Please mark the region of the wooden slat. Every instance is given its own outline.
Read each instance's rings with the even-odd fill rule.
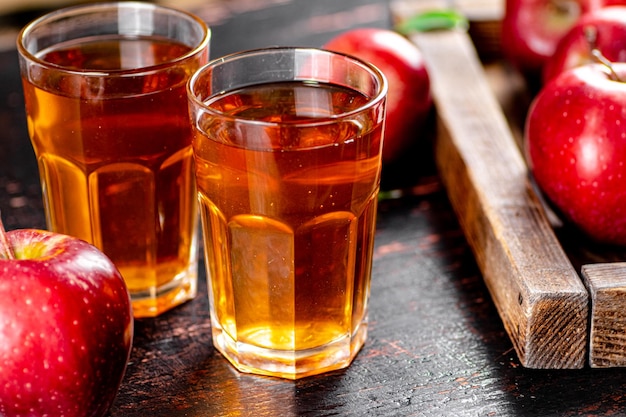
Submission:
[[[475,45],[480,56],[486,59],[490,59],[500,56],[502,52],[500,43],[501,21],[505,11],[505,0],[395,0],[390,3],[393,10],[392,17],[397,21],[420,12],[431,10],[452,8],[466,17],[470,22],[469,32],[476,41]]]
[[[585,365],[588,330],[588,293],[553,232],[542,206],[529,184],[528,171],[501,109],[491,90],[473,44],[467,33],[460,31],[443,31],[410,35],[410,39],[422,50],[429,70],[439,122],[436,149],[437,164],[451,201],[506,329],[522,364],[531,368],[581,368]]]
[[[392,6],[394,13],[400,20],[419,12],[431,9],[454,8],[468,18],[473,21],[501,20],[505,9],[505,0],[394,0]]]
[[[581,270],[591,298],[591,311],[589,365],[594,368],[622,367],[626,366],[626,262],[617,262],[613,263],[603,263],[584,265]]]

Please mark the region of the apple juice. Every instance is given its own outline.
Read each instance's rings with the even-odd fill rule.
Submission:
[[[182,56],[191,50],[183,44],[159,38],[113,37],[59,45],[41,52],[38,57],[47,63],[63,67],[63,74],[52,67],[34,67],[23,81],[29,128],[41,175],[47,220],[50,230],[75,236],[94,244],[109,256],[121,272],[133,299],[136,316],[155,315],[195,295],[195,280],[197,265],[196,232],[197,226],[197,202],[185,84],[191,73],[200,65],[199,58],[173,66],[168,70],[133,74],[131,69],[164,64]],[[165,294],[156,305],[149,298],[156,292]]]
[[[340,122],[329,117],[362,107],[369,100],[359,92],[334,85],[291,82],[246,87],[214,98],[206,105],[223,116],[199,118],[194,142],[201,216],[204,230],[214,342],[220,351],[240,369],[292,378],[346,366],[363,344],[367,330],[367,306],[380,175],[382,123],[371,115]],[[277,364],[274,371],[267,371],[267,364],[258,362],[260,356]]]

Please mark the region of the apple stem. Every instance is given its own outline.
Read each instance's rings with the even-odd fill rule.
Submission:
[[[593,49],[591,53],[594,58],[595,58],[597,62],[603,65],[607,68],[609,72],[609,76],[613,81],[624,82],[615,71],[611,62],[597,49]]]
[[[608,69],[611,80],[619,82],[624,82],[615,71],[613,67],[612,62],[605,57],[597,47],[597,29],[593,26],[586,26],[584,29],[584,34],[586,39],[589,44],[591,50],[591,54],[597,63],[601,64]]]
[[[0,258],[5,259],[11,259],[9,260],[15,259],[15,255],[13,250],[8,240],[7,234],[0,216]]]

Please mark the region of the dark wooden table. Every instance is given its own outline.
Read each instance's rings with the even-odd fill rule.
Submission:
[[[351,368],[294,382],[237,373],[212,347],[204,270],[201,266],[200,293],[196,299],[156,319],[137,320],[132,356],[122,385],[110,416],[154,416],[174,417],[193,416],[576,416],[626,415],[626,371],[622,369],[530,370],[520,365],[433,166],[429,141],[421,142],[398,163],[384,168],[384,189],[408,188],[412,191],[402,198],[380,202],[372,285],[369,338]],[[386,2],[374,0],[256,0],[209,2],[196,11],[213,26],[212,56],[260,46],[281,44],[320,45],[335,33],[353,26],[389,26],[390,20]],[[0,51],[0,208],[7,228],[45,227],[36,163],[28,140],[15,49]],[[5,24],[22,24],[23,15]]]

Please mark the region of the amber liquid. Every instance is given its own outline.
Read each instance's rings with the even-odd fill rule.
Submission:
[[[294,378],[347,366],[364,342],[380,170],[381,125],[368,116],[356,122],[340,122],[305,128],[289,126],[290,122],[315,119],[357,108],[368,99],[357,92],[333,86],[286,83],[247,88],[218,98],[209,106],[241,118],[288,123],[280,128],[235,125],[223,119],[202,119],[194,141],[198,185],[210,282],[211,309],[215,344],[240,370]]]
[[[41,175],[48,224],[51,230],[79,237],[96,245],[112,259],[124,277],[132,297],[136,316],[153,316],[195,295],[197,202],[185,84],[189,76],[201,63],[195,62],[172,66],[170,70],[136,77],[114,75],[124,70],[167,62],[189,51],[188,46],[152,38],[114,38],[61,46],[41,53],[40,58],[50,63],[77,70],[106,71],[113,75],[101,77],[62,73],[53,69],[34,69],[23,80],[29,128]]]

